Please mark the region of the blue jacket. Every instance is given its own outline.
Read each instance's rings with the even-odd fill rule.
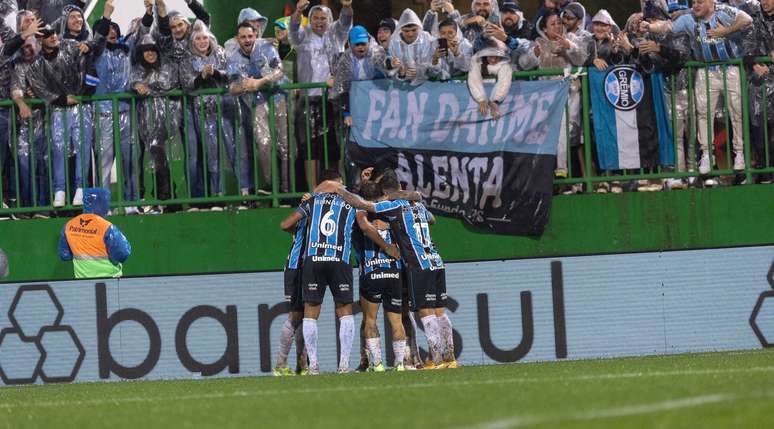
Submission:
[[[111,225],[104,235],[103,240],[108,253],[109,260],[114,264],[119,264],[125,262],[131,254],[131,246],[125,236],[115,225]],[[109,210],[110,198],[110,193],[108,190],[99,188],[88,188],[84,190],[84,214],[94,214],[104,218],[106,217]],[[63,228],[60,234],[59,245],[59,255],[62,260],[69,261],[73,259],[73,254],[66,237],[65,228]]]

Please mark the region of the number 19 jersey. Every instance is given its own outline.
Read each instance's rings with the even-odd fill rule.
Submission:
[[[411,203],[405,200],[379,202],[375,204],[376,213],[387,219],[390,224],[390,230],[397,242],[401,253],[401,257],[409,268],[421,270],[435,270],[444,268],[443,261],[435,248],[430,235],[429,223],[433,216],[422,203]]]
[[[305,260],[313,262],[341,262],[350,263],[352,229],[356,219],[356,209],[347,203],[339,196],[335,194],[319,194],[300,204],[298,209],[307,221],[307,230]]]

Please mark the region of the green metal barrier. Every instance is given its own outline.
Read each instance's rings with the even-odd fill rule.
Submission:
[[[346,135],[339,113],[331,110],[325,83],[279,85],[262,91],[267,104],[259,104],[253,95],[246,106],[241,96],[232,96],[224,89],[212,89],[190,92],[174,91],[155,99],[127,93],[77,98],[79,146],[84,148],[89,114],[93,120],[94,142],[89,153],[80,149],[82,174],[87,185],[100,186],[105,180],[101,147],[103,108],[100,102],[109,101],[112,119],[113,151],[116,172],[112,206],[116,209],[143,206],[161,206],[174,210],[216,205],[244,206],[250,204],[277,207],[297,199],[313,185],[307,172],[299,157],[306,160],[315,159],[314,145],[322,146],[319,168],[342,168]],[[710,73],[722,72],[723,94],[729,93],[729,70],[738,70],[743,135],[744,171],[735,171],[722,164],[708,173],[707,178],[741,173],[746,184],[753,184],[754,175],[774,172],[769,137],[766,91],[762,88],[763,110],[761,117],[764,147],[755,161],[765,168],[753,168],[750,128],[750,104],[746,71],[740,59],[723,63],[688,62],[687,100],[681,100],[674,77],[667,82],[673,130],[679,119],[679,101],[686,101],[684,164],[680,165],[678,147],[682,139],[674,132],[676,166],[663,166],[647,171],[595,172],[591,105],[587,70],[582,68],[571,70],[580,81],[580,101],[582,146],[574,153],[570,138],[570,107],[565,111],[565,145],[567,156],[567,177],[554,181],[559,186],[583,184],[586,192],[593,192],[595,184],[607,182],[699,177],[696,155],[700,127],[705,127],[708,138],[714,139],[712,121],[700,125],[696,110],[697,80],[703,80],[706,99],[711,100]],[[26,203],[22,202],[22,178],[20,172],[19,140],[22,129],[34,137],[36,125],[32,119],[19,121],[17,105],[9,100],[0,101],[0,108],[8,109],[11,135],[11,172],[0,164],[0,200],[12,202],[9,208],[0,208],[0,215],[76,210],[70,203],[75,191],[70,164],[70,146],[64,145],[66,207],[54,209],[54,165],[52,150],[55,144],[52,128],[53,114],[62,114],[62,110],[32,99],[27,104],[43,112],[44,122],[43,142],[46,176],[39,182],[36,176],[41,173],[34,139],[30,139],[27,176],[30,191],[25,193]],[[168,170],[170,195],[163,199],[159,196],[159,166],[154,166],[151,150],[141,136],[141,127],[152,129],[158,125],[164,126],[166,139],[162,144]],[[124,171],[119,112],[122,103],[128,104],[132,153],[130,176]],[[256,114],[268,117],[269,157],[270,172],[261,171],[261,142],[256,134]],[[534,71],[514,73],[514,79],[560,79],[566,74],[562,69],[543,69]],[[725,95],[722,107],[726,136],[724,156],[729,161],[733,155],[729,115],[733,109]],[[140,116],[141,106],[151,102],[163,102],[164,124],[156,123],[163,118]],[[207,160],[216,155],[220,180],[216,190]],[[125,179],[130,180],[139,198],[124,198]],[[205,133],[204,123],[216,121],[214,140]],[[321,123],[315,123],[310,116],[315,109],[320,109]],[[714,167],[716,159],[714,144],[710,142],[710,162]],[[215,111],[207,112],[207,100],[215,100]],[[330,153],[329,140],[334,138],[337,153]],[[287,152],[287,162],[279,160],[281,149]],[[706,103],[707,117],[713,118],[710,103]],[[233,106],[233,113],[226,114],[225,105]],[[770,57],[758,58],[761,63],[770,63]],[[200,177],[200,186],[193,182],[194,176]],[[250,172],[248,184],[241,177]],[[191,158],[198,161],[189,168]],[[66,131],[65,142],[71,137]],[[67,125],[67,114],[62,121]]]

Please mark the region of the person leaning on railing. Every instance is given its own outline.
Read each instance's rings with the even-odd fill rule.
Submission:
[[[756,4],[751,15],[753,22],[753,34],[744,40],[751,42],[744,61],[749,80],[750,124],[751,141],[755,156],[754,167],[758,169],[769,167],[774,167],[774,71],[770,61],[764,62],[755,61],[755,57],[765,57],[774,58],[774,0],[761,0],[759,8]],[[757,176],[758,183],[772,183],[773,173],[764,173]],[[768,159],[766,147],[768,145]]]
[[[433,41],[434,52],[430,68],[428,70],[428,75],[432,78],[444,81],[450,79],[454,76],[464,74],[470,71],[473,48],[469,41],[463,38],[456,22],[450,18],[440,23],[438,27],[438,38]]]
[[[240,189],[242,196],[250,195],[250,173],[251,169],[250,154],[247,149],[248,145],[252,145],[255,128],[255,120],[252,114],[252,110],[260,94],[255,93],[272,82],[269,77],[257,78],[251,74],[252,62],[252,57],[257,41],[257,33],[255,27],[250,22],[243,22],[238,25],[237,32],[237,38],[240,48],[227,59],[227,70],[229,86],[229,93],[236,98],[236,109],[234,118],[239,120],[235,128],[235,136],[238,136],[240,151]]]
[[[282,92],[266,96],[258,91],[256,97],[255,116],[253,121],[254,131],[264,186],[257,192],[267,195],[271,194],[272,186],[272,139],[269,113],[271,108],[270,104],[274,105],[273,119],[276,132],[276,150],[280,161],[279,170],[280,183],[279,190],[284,193],[289,191],[290,179],[290,149],[288,139],[288,125],[286,95]],[[259,27],[257,38],[250,59],[249,77],[260,79],[265,79],[268,84],[279,84],[288,83],[281,58],[271,39],[262,38],[266,29],[264,25]]]
[[[298,83],[326,82],[332,85],[333,65],[336,55],[344,51],[349,31],[352,27],[353,17],[352,0],[341,0],[342,7],[338,21],[334,21],[332,12],[328,7],[319,5],[311,7],[309,11],[309,25],[301,28],[303,11],[310,5],[309,0],[299,0],[290,21],[289,36],[290,41],[297,51]],[[306,104],[303,96],[296,101],[295,122],[296,134],[302,157],[306,160],[307,183],[313,186],[317,181],[317,175],[320,170],[319,161],[323,160],[327,149],[328,159],[331,163],[338,160],[333,109],[330,102],[325,107],[321,89],[312,89],[308,91],[309,110],[305,111]],[[327,111],[327,124],[323,122],[323,108]],[[326,149],[324,135],[327,130],[327,147]],[[307,120],[311,134],[307,136]],[[311,149],[307,150],[307,139],[311,144]]]
[[[563,69],[569,67],[581,67],[587,59],[587,49],[579,43],[577,36],[573,33],[565,33],[558,13],[554,11],[549,11],[537,21],[537,31],[540,36],[536,40],[531,54],[535,57],[540,68],[547,69]],[[562,115],[562,123],[560,127],[560,137],[557,152],[557,164],[555,175],[560,178],[567,178],[567,137],[565,119],[566,115]],[[570,87],[570,97],[577,96],[580,90],[580,83],[579,79],[572,79]],[[540,78],[550,80],[559,80],[565,78],[561,76],[551,76]]]
[[[383,48],[370,36],[365,28],[361,26],[356,26],[350,31],[349,40],[349,49],[338,56],[334,68],[335,72],[333,85],[331,89],[331,98],[343,115],[344,124],[347,129],[346,135],[350,137],[349,129],[352,125],[352,116],[350,110],[350,100],[349,93],[353,81],[373,80],[384,71],[386,56]],[[357,168],[348,158],[349,151],[345,151],[345,166],[350,183],[354,185],[354,179],[358,177]],[[349,144],[349,137],[345,143]]]
[[[730,110],[733,133],[733,150],[735,154],[733,169],[739,171],[745,168],[741,97],[739,67],[734,65],[722,65],[696,70],[695,91],[698,138],[702,152],[699,164],[699,171],[703,176],[711,171],[710,145],[714,135],[714,114],[722,94]],[[725,4],[717,4],[712,0],[693,0],[692,14],[679,17],[674,23],[672,28],[675,33],[687,33],[693,40],[693,54],[695,59],[702,61],[721,61],[743,58],[744,52],[741,38],[742,30],[752,25],[752,19],[747,13]]]
[[[160,54],[166,63],[173,64],[176,75],[175,80],[179,85],[182,81],[181,71],[184,65],[191,60],[190,46],[191,42],[191,24],[181,12],[173,10],[168,10],[165,0],[156,0],[158,34],[154,33],[160,50]],[[189,197],[204,197],[203,177],[200,165],[201,153],[195,137],[194,116],[193,108],[190,103],[183,105],[183,99],[170,99],[172,122],[179,130],[180,135],[184,136],[184,142],[186,149],[187,181]],[[201,3],[197,0],[185,0],[189,8],[200,21],[208,26],[210,22],[210,15]],[[198,210],[192,206],[191,210]]]
[[[34,94],[27,78],[29,69],[36,58],[40,47],[34,35],[38,30],[38,25],[42,21],[33,21],[19,35],[4,46],[4,52],[12,50],[22,42],[21,52],[14,61],[7,62],[12,68],[11,85],[10,83],[11,96],[17,107],[17,139],[16,143],[21,194],[19,198],[22,206],[27,207],[35,205],[42,206],[48,206],[50,201],[49,188],[49,152],[46,144],[44,128],[45,122],[45,111],[42,105],[38,104],[30,106],[26,103],[25,98],[33,98]],[[36,186],[37,199],[33,200],[33,190]],[[42,213],[37,213],[35,217],[48,217]]]
[[[223,136],[223,144],[234,167],[234,132],[232,122],[225,120],[219,121],[219,96],[211,95],[191,96],[193,113],[194,134],[187,137],[196,142],[196,146],[204,151],[208,178],[203,179],[209,184],[206,188],[209,192],[206,196],[223,196],[225,191],[220,172],[220,136]],[[225,87],[227,82],[227,67],[224,50],[219,46],[215,37],[203,22],[197,20],[192,27],[190,48],[191,58],[180,66],[181,86],[188,91]],[[221,108],[225,109],[225,103],[233,103],[233,97],[222,97]],[[223,207],[216,205],[209,208],[214,211],[221,211]],[[235,107],[230,107],[228,111],[233,111]]]
[[[108,189],[112,181],[112,168],[115,157],[115,148],[120,146],[121,156],[121,175],[123,179],[123,197],[125,201],[135,201],[139,199],[137,184],[138,174],[139,142],[135,141],[131,128],[131,119],[130,104],[124,100],[118,101],[115,116],[111,99],[95,103],[95,113],[98,123],[99,136],[98,141],[98,167],[101,173],[101,186]],[[133,46],[126,44],[121,36],[121,27],[110,19],[114,10],[113,0],[107,0],[104,7],[103,18],[95,23],[96,40],[101,47],[97,50],[102,52],[97,59],[95,65],[96,73],[99,80],[95,94],[99,96],[128,92],[131,73],[131,50]],[[130,215],[139,213],[137,207],[125,207],[125,214]],[[118,137],[114,136],[114,126],[117,121]],[[133,44],[136,39],[132,38],[129,42]],[[107,32],[106,38],[100,34]]]
[[[28,79],[37,98],[52,106],[51,143],[52,150],[54,207],[61,207],[65,205],[67,186],[67,163],[66,154],[73,153],[75,157],[75,165],[74,180],[69,190],[75,189],[72,201],[72,205],[81,205],[84,182],[84,178],[88,178],[90,170],[92,125],[87,122],[90,117],[87,106],[80,106],[76,97],[81,96],[84,90],[83,79],[87,57],[95,51],[91,42],[79,42],[67,39],[63,41],[56,30],[48,26],[41,30],[40,42],[42,47],[41,54],[32,65],[28,73]]]
[[[0,55],[0,99],[12,98],[11,83],[14,72],[14,59],[20,49],[28,39],[35,43],[35,36],[42,25],[31,13],[22,11],[17,16],[17,32],[23,33],[18,35],[4,22],[0,22],[0,38],[3,42],[2,51]],[[24,206],[31,206],[31,196],[25,191],[29,189],[28,169],[29,145],[24,145],[22,141],[17,141],[16,152],[18,157],[21,195],[16,196],[16,170],[13,159],[14,142],[9,139],[4,139],[0,144],[0,169],[3,170],[1,179],[5,188],[1,190],[4,197],[11,206],[16,202]],[[6,108],[0,108],[0,135],[8,136],[10,132],[10,110]],[[0,201],[0,206],[5,206],[5,201]],[[7,164],[11,168],[4,168]],[[20,201],[14,201],[18,197]]]
[[[638,62],[645,73],[660,72],[664,79],[663,91],[668,115],[674,137],[675,151],[675,161],[674,170],[680,172],[686,171],[686,157],[685,136],[688,105],[688,73],[684,66],[691,56],[690,41],[684,33],[674,33],[670,32],[661,34],[649,31],[651,24],[656,25],[660,22],[666,22],[670,20],[669,11],[664,9],[657,1],[647,1],[642,18],[633,29],[627,28],[633,34],[627,38],[637,45],[632,56]],[[664,186],[668,189],[683,189],[687,185],[681,178],[672,178],[665,181]],[[695,163],[691,154],[688,169],[694,171]]]
[[[388,61],[386,66],[388,70],[388,76],[394,79],[409,82],[415,85],[423,83],[428,77],[428,70],[432,65],[433,56],[435,52],[434,39],[430,34],[422,30],[421,23],[415,12],[410,9],[405,9],[402,13],[398,25],[398,30],[393,34],[390,44]]]
[[[155,183],[149,183],[145,181],[146,174],[140,174],[140,195],[146,195],[146,188],[155,190],[148,193],[160,200],[171,199],[170,172],[167,157],[167,141],[179,137],[179,129],[174,124],[171,109],[167,109],[165,94],[179,87],[177,65],[161,57],[159,47],[151,35],[147,33],[139,42],[136,48],[136,59],[129,84],[133,91],[144,98],[139,101],[137,109],[137,125],[141,146],[140,165],[144,165],[145,156],[150,156],[150,170],[154,173]],[[145,212],[152,214],[162,213],[162,209],[157,207]]]

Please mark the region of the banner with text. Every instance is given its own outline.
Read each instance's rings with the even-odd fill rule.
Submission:
[[[568,96],[569,81],[514,81],[508,95],[499,106],[499,118],[481,114],[477,103],[472,99],[464,82],[426,83],[418,87],[386,80],[353,82],[350,94],[353,124],[348,152],[351,160],[359,166],[389,166],[397,169],[401,181],[407,188],[420,191],[427,199],[429,208],[437,213],[461,217],[473,225],[492,232],[519,235],[541,235],[548,221],[551,204],[554,167],[562,120]]]
[[[774,347],[774,246],[758,247],[447,264],[448,312],[454,326],[455,354],[462,365],[603,358],[747,349]],[[284,299],[283,272],[252,273],[14,284],[3,284],[0,290],[0,386],[40,383],[267,375],[276,363],[278,340],[288,309]],[[318,350],[322,371],[336,371],[339,355],[333,301],[327,294],[319,321]],[[393,364],[390,330],[380,311],[379,322],[387,365]],[[360,347],[356,339],[349,367],[357,367]],[[418,334],[420,347],[426,345],[425,335]],[[356,304],[355,318],[362,318]]]

